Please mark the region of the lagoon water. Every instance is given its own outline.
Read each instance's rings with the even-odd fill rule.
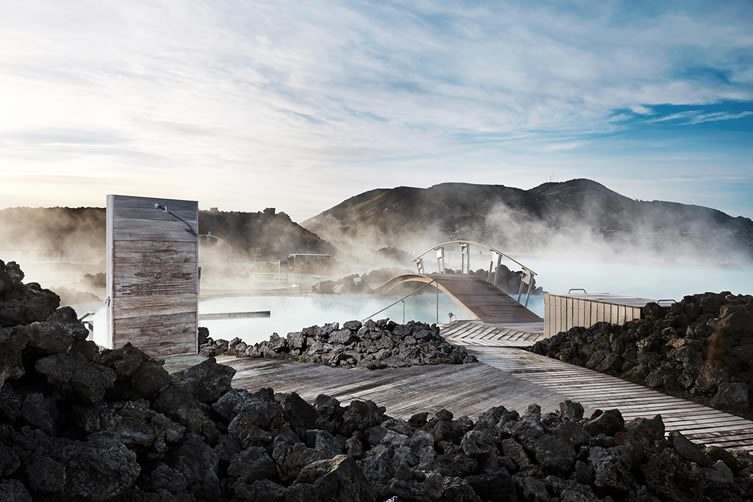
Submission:
[[[348,320],[361,320],[373,314],[399,298],[354,294],[332,295],[322,295],[308,294],[303,296],[284,295],[238,296],[201,300],[199,306],[200,313],[253,311],[260,310],[271,310],[271,317],[259,319],[238,319],[202,321],[201,325],[208,327],[212,337],[230,339],[237,336],[247,343],[254,343],[267,339],[274,331],[283,336],[292,331],[299,331],[304,327],[332,322],[344,322]],[[411,297],[405,301],[405,319],[435,323],[437,318],[437,296],[432,292]],[[448,322],[450,311],[458,318],[468,318],[469,314],[455,304],[445,294],[439,294],[439,323]],[[403,322],[403,304],[398,304],[375,316],[374,319],[390,318],[396,322]]]
[[[532,258],[525,263],[537,272],[539,282],[548,292],[565,293],[571,288],[584,288],[590,293],[610,293],[658,299],[672,298],[679,301],[685,295],[710,291],[730,291],[736,294],[753,294],[753,266],[711,266],[614,262],[610,263],[543,260]],[[230,338],[237,336],[248,343],[266,339],[273,331],[283,335],[290,331],[297,331],[306,326],[328,322],[365,318],[398,298],[363,295],[273,295],[269,296],[249,296],[207,299],[200,302],[200,312],[242,311],[249,310],[271,310],[270,319],[206,321],[201,324],[208,326],[213,337]],[[406,302],[406,319],[436,322],[436,298],[433,292],[409,298]],[[468,313],[444,295],[439,294],[439,321],[443,323],[449,320],[448,313],[452,311],[457,319],[468,318]],[[397,322],[402,322],[402,303],[374,317],[379,318],[388,317]],[[540,316],[544,315],[543,296],[532,296],[528,307]]]
[[[559,261],[530,258],[524,262],[537,272],[539,284],[547,291],[554,293],[565,293],[571,288],[584,288],[590,293],[611,293],[657,299],[669,298],[679,300],[685,295],[710,291],[730,291],[736,294],[753,294],[753,266],[734,266],[730,267],[648,263]],[[308,293],[268,292],[231,296],[202,298],[198,306],[201,313],[271,310],[271,318],[202,321],[201,325],[208,327],[212,337],[230,339],[238,337],[248,343],[253,343],[266,339],[274,332],[283,335],[312,325],[366,318],[399,298],[397,297],[349,294],[339,295],[317,295]],[[405,301],[405,319],[434,323],[437,319],[436,294],[432,291],[411,297]],[[439,294],[439,323],[448,322],[450,312],[454,313],[456,319],[470,318],[469,313],[455,304],[447,296]],[[389,318],[397,322],[403,321],[403,305],[399,303],[374,318]],[[544,315],[543,296],[532,296],[528,307],[540,316]],[[100,310],[95,319],[95,326],[104,326],[104,312]]]

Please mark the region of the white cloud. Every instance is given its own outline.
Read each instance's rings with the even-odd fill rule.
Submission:
[[[568,142],[566,143],[556,143],[545,146],[543,150],[551,152],[563,151],[567,151],[582,147],[586,143],[582,142]]]
[[[631,105],[630,110],[634,113],[640,115],[649,115],[653,113],[653,111],[648,107],[638,104],[636,105]]]
[[[705,104],[727,99],[751,100],[750,67],[740,63],[740,54],[753,53],[753,40],[747,21],[729,4],[692,15],[668,11],[652,17],[628,18],[620,4],[606,3],[585,12],[513,3],[474,6],[420,2],[416,4],[270,1],[207,2],[186,0],[157,2],[66,2],[14,3],[4,6],[0,29],[0,170],[45,176],[97,177],[97,187],[72,181],[65,189],[66,199],[101,204],[106,191],[144,190],[144,183],[169,195],[194,196],[210,205],[254,209],[275,204],[301,218],[373,185],[420,184],[471,176],[453,169],[459,162],[480,172],[516,162],[532,168],[520,170],[519,184],[547,176],[535,168],[534,155],[578,148],[583,136],[621,128],[613,111],[626,109],[654,120],[724,120],[707,114],[673,118],[651,116],[652,104]],[[41,200],[42,186],[29,177],[29,183],[0,188],[0,198],[20,203]],[[701,63],[730,71],[728,83],[681,77],[680,69]],[[60,196],[52,191],[44,200]]]
[[[733,113],[723,112],[703,113],[691,118],[689,121],[690,124],[698,124],[706,122],[710,122],[731,120],[735,120],[753,115],[753,111],[742,111],[744,112]]]

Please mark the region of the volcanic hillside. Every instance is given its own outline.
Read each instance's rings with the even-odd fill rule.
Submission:
[[[639,201],[621,195],[594,181],[585,178],[558,183],[546,183],[528,190],[498,185],[479,185],[459,183],[445,183],[426,188],[402,187],[372,190],[353,197],[304,222],[305,227],[333,243],[345,242],[366,244],[372,247],[383,245],[400,245],[417,234],[433,239],[452,238],[472,238],[512,247],[540,247],[551,241],[552,235],[570,236],[577,242],[583,242],[583,235],[613,244],[628,243],[646,249],[664,250],[668,247],[682,245],[691,253],[702,252],[728,256],[735,250],[747,257],[753,256],[753,222],[748,218],[730,216],[720,211],[705,207],[660,201]]]
[[[85,261],[91,257],[93,262],[103,260],[105,241],[105,210],[101,208],[12,208],[0,210],[0,251],[37,254],[42,253]],[[199,231],[203,234],[208,232],[227,241],[236,252],[247,253],[254,257],[259,249],[259,255],[276,259],[294,252],[330,253],[334,251],[333,247],[313,233],[294,223],[286,213],[260,212],[219,212],[199,211]]]

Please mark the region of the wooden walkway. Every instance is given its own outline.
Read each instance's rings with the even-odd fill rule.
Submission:
[[[313,400],[319,393],[334,396],[345,404],[354,399],[370,399],[386,407],[388,414],[404,418],[421,411],[435,412],[444,408],[458,415],[476,416],[490,407],[500,405],[524,413],[529,404],[538,403],[544,412],[557,410],[559,403],[567,399],[580,401],[588,415],[597,409],[619,408],[625,419],[662,415],[667,431],[678,430],[691,439],[702,444],[753,451],[753,422],[685,400],[669,396],[617,378],[515,348],[474,346],[468,349],[482,361],[477,364],[423,366],[377,370],[331,368],[326,366],[274,360],[222,357],[218,361],[236,368],[234,386],[253,390],[263,387],[272,387],[278,392],[298,392],[304,399]]]
[[[618,408],[626,419],[661,415],[668,431],[679,430],[688,438],[703,444],[742,449],[753,451],[753,421],[723,412],[686,400],[670,396],[630,382],[595,371],[515,348],[485,347],[473,347],[472,352],[484,363],[552,392],[560,393],[592,410],[598,408],[603,409]]]
[[[490,324],[505,323],[522,323],[543,322],[543,319],[536,315],[500,289],[485,280],[473,276],[457,274],[407,274],[393,279],[382,286],[377,290],[386,292],[399,285],[410,282],[418,282],[429,283],[434,281],[438,288],[457,303],[465,308],[479,320]]]
[[[529,404],[538,403],[546,410],[553,410],[568,397],[553,390],[547,389],[486,364],[417,366],[406,368],[389,368],[378,370],[333,368],[318,364],[289,362],[280,360],[222,357],[217,361],[234,367],[237,371],[232,386],[254,390],[263,387],[271,387],[277,392],[296,392],[306,400],[313,401],[319,393],[335,397],[345,404],[354,399],[372,400],[385,407],[390,415],[407,418],[413,414],[424,411],[435,412],[445,408],[457,415],[476,416],[491,407],[503,404],[509,408],[524,412]]]
[[[454,344],[472,346],[478,345],[485,346],[518,347],[527,347],[544,338],[543,323],[532,323],[500,324],[494,325],[476,321],[459,320],[448,324],[442,327],[441,334],[449,341]]]

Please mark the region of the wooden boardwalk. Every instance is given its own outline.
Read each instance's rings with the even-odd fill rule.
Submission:
[[[287,362],[279,360],[221,357],[217,361],[231,366],[238,370],[232,384],[237,387],[255,390],[262,387],[270,387],[279,392],[296,392],[306,399],[312,401],[320,394],[332,395],[345,404],[354,399],[372,400],[387,408],[390,415],[407,418],[416,412],[426,411],[435,412],[445,408],[457,415],[476,416],[491,407],[503,404],[509,408],[524,412],[529,404],[538,403],[545,409],[553,410],[567,397],[554,390],[547,389],[486,364],[417,366],[406,368],[389,368],[378,370],[333,368],[318,364]]]
[[[673,397],[609,375],[515,348],[487,347],[473,347],[472,352],[482,361],[487,364],[544,389],[564,395],[573,400],[581,402],[588,410],[618,408],[626,419],[661,415],[668,431],[677,429],[692,440],[705,444],[753,451],[753,421],[713,409],[684,399]]]
[[[475,346],[527,347],[544,338],[543,323],[530,323],[500,324],[494,325],[476,321],[459,320],[448,324],[442,327],[441,334],[450,342],[460,345]]]
[[[468,349],[482,361],[478,364],[422,366],[376,370],[331,368],[326,366],[276,360],[223,357],[218,360],[237,369],[233,386],[255,390],[262,387],[272,387],[278,392],[298,392],[304,399],[313,400],[319,394],[329,394],[346,404],[354,399],[370,399],[386,407],[388,414],[404,418],[421,411],[436,412],[444,407],[458,416],[474,416],[491,407],[501,405],[523,413],[529,404],[538,403],[544,412],[557,410],[559,403],[567,399],[580,401],[588,415],[597,409],[619,408],[626,419],[662,415],[667,431],[677,430],[698,443],[753,451],[753,422],[685,400],[669,396],[611,376],[511,347],[473,346]]]
[[[483,322],[492,324],[505,323],[522,323],[543,322],[543,319],[536,315],[500,289],[485,280],[470,275],[452,274],[407,274],[393,279],[378,289],[385,292],[401,284],[412,282],[435,283],[440,290]]]

